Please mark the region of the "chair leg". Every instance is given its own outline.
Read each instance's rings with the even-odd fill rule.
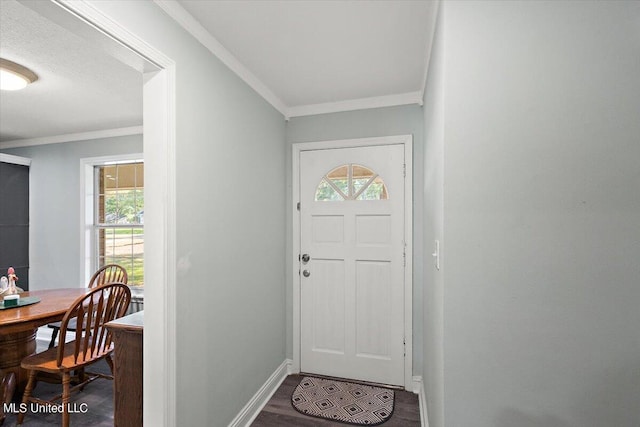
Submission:
[[[36,376],[37,372],[34,370],[29,370],[29,376],[28,380],[23,396],[22,403],[27,405],[28,409],[28,402],[36,383]],[[17,418],[17,424],[20,425],[23,423],[25,412],[19,411]]]
[[[68,407],[70,399],[70,372],[64,372],[62,380],[63,389],[62,402],[63,406],[62,421],[62,427],[69,427],[69,414]]]
[[[55,327],[53,327],[52,336],[51,340],[49,344],[49,349],[54,347],[55,346],[55,342],[59,331],[59,328]]]

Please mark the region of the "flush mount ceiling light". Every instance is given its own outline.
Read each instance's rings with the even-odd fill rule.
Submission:
[[[5,59],[0,58],[0,90],[18,90],[23,88],[37,80],[38,76],[33,72],[27,68],[21,65]]]

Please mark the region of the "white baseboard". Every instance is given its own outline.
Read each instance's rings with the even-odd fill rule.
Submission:
[[[278,367],[238,414],[230,423],[228,427],[247,427],[252,423],[287,376],[293,363],[292,359],[285,359],[282,364]]]
[[[420,376],[413,376],[410,390],[407,386],[406,390],[409,391],[413,392],[415,394],[420,394],[420,390],[422,386],[422,377]]]
[[[421,424],[422,427],[429,427],[427,412],[427,406],[426,397],[423,380],[421,376],[412,376],[413,388],[413,392],[418,394]]]

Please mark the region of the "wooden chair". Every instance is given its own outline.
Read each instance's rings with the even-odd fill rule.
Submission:
[[[109,283],[117,282],[127,284],[128,280],[128,276],[126,270],[118,264],[109,264],[102,267],[95,272],[91,278],[87,287],[91,288],[103,285]],[[49,348],[53,348],[60,329],[61,322],[55,322],[48,325],[48,327],[53,329],[52,333],[52,337],[49,344]],[[68,330],[72,331],[76,329],[76,325],[73,321],[68,327]]]
[[[85,372],[85,367],[102,359],[106,360],[113,375],[113,363],[111,357],[113,350],[112,334],[103,326],[108,322],[124,315],[131,300],[131,291],[125,283],[110,283],[95,288],[85,295],[75,300],[67,311],[61,323],[61,338],[58,346],[25,358],[21,361],[21,367],[28,371],[28,381],[22,400],[23,405],[30,407],[30,403],[51,404],[60,399],[63,407],[62,420],[62,427],[69,427],[69,402],[71,392],[83,388],[87,384],[100,377],[113,379],[112,375]],[[32,392],[37,382],[37,372],[61,375],[63,392],[48,402],[32,397]],[[75,329],[75,340],[65,344],[65,339],[71,319],[77,319],[77,325],[84,325]],[[71,387],[72,371],[80,372],[81,378],[76,378],[78,384]],[[18,415],[18,425],[22,424],[25,414],[21,411]]]

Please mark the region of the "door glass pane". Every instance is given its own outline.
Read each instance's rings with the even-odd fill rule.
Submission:
[[[386,187],[382,179],[378,175],[374,180],[357,198],[357,200],[384,200],[388,199],[388,195]]]
[[[346,180],[348,176],[348,169],[349,165],[344,165],[334,169],[330,172],[327,175],[328,178],[333,180],[334,179],[341,179]]]
[[[320,184],[317,188],[315,198],[316,201],[341,201],[345,198],[338,192],[323,178]]]
[[[352,176],[353,194],[356,195],[369,181],[369,180],[375,176],[375,173],[369,169],[363,166],[357,165],[352,165]]]
[[[349,184],[348,177],[349,165],[344,165],[333,170],[326,176],[345,196],[349,196]]]

